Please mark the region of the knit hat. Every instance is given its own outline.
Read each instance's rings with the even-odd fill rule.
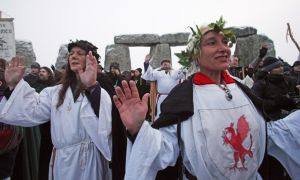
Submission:
[[[275,68],[277,68],[281,66],[283,66],[283,62],[274,57],[268,56],[270,57],[266,57],[263,62],[263,66],[261,70],[266,72],[270,72],[271,71]]]
[[[34,62],[31,64],[31,68],[40,68],[40,64],[36,62]]]

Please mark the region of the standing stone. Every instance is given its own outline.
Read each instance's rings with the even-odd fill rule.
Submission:
[[[257,29],[253,28],[254,27],[250,27],[246,26],[248,27],[230,27],[230,28],[234,33],[237,38],[250,36],[252,35],[256,35],[257,33]]]
[[[65,44],[64,44],[60,46],[57,59],[55,64],[55,68],[59,70],[61,70],[63,66],[67,63],[68,53],[67,45]]]
[[[237,38],[235,53],[238,57],[240,61],[240,65],[242,66],[246,66],[250,63],[256,58],[257,58],[259,54],[259,50],[261,47],[261,45],[266,44],[268,47],[268,52],[266,56],[271,56],[275,57],[275,50],[274,46],[273,41],[266,36],[264,35],[252,35],[250,36],[241,38]]]
[[[110,45],[106,46],[105,55],[105,62],[104,69],[107,71],[109,71],[109,67],[112,62],[116,62],[119,63],[121,72],[122,71],[130,71],[131,69],[131,62],[130,58],[129,47],[125,45],[124,45],[112,44],[114,45]]]
[[[159,35],[153,34],[134,34],[130,35],[123,35],[115,36],[114,39],[114,43],[117,44],[122,44],[130,46],[150,46],[156,44],[157,44],[160,42]]]
[[[152,46],[150,50],[150,54],[151,58],[150,63],[153,68],[157,68],[160,67],[160,63],[162,59],[170,59],[171,61],[171,50],[169,44],[157,44],[159,45]]]
[[[34,62],[36,62],[36,56],[34,52],[32,42],[28,41],[18,40],[16,40],[16,55],[19,56],[23,56],[25,60],[26,67],[27,67],[26,71],[27,73],[30,69],[31,64]]]
[[[182,46],[187,44],[190,33],[180,32],[182,33],[169,34],[165,34],[160,37],[160,43],[163,44],[169,44],[171,46]]]

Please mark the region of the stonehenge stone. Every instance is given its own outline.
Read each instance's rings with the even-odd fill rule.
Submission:
[[[112,62],[116,62],[119,63],[121,72],[122,71],[129,70],[131,70],[131,64],[129,51],[129,47],[125,45],[114,44],[106,46],[105,53],[105,60],[104,69],[107,71],[109,71],[109,67]]]
[[[150,65],[154,68],[156,68],[160,67],[160,63],[162,59],[168,59],[172,61],[171,58],[171,50],[169,44],[158,44],[156,45],[151,47],[150,50],[150,57],[151,55]]]

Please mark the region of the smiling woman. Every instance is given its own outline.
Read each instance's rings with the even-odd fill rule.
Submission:
[[[282,126],[292,129],[299,129],[299,124],[300,110],[296,111],[289,116],[272,125],[268,124],[264,121],[263,113],[266,106],[273,107],[267,101],[263,101],[252,94],[248,88],[233,79],[226,70],[229,66],[230,48],[230,41],[234,44],[234,36],[230,30],[224,28],[225,22],[222,18],[217,21],[194,31],[188,46],[179,56],[186,65],[193,63],[200,68],[187,80],[175,87],[161,105],[161,112],[158,119],[150,126],[148,122],[144,121],[147,110],[148,95],[144,95],[141,101],[134,82],[122,82],[123,91],[120,87],[116,88],[116,96],[114,96],[114,102],[119,110],[122,120],[130,135],[130,141],[127,147],[127,167],[125,179],[155,179],[157,172],[169,166],[175,166],[180,153],[185,174],[190,179],[231,179],[235,180],[244,179],[261,179],[258,169],[264,158],[266,147],[273,157],[279,158],[292,177],[298,177],[300,169],[300,153],[287,150],[278,151],[284,146],[299,146],[292,137],[298,136],[299,130],[293,131],[287,135],[286,131],[282,131]],[[277,147],[278,139],[286,139],[280,143]],[[293,167],[288,165],[293,162]],[[279,132],[275,135],[271,132]],[[172,172],[183,172],[180,170]]]

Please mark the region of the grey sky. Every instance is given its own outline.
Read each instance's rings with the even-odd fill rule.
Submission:
[[[90,41],[98,47],[103,60],[106,45],[112,44],[114,35],[125,34],[148,33],[162,34],[180,32],[188,32],[187,26],[193,26],[197,24],[207,23],[217,20],[222,14],[227,22],[227,26],[252,26],[258,29],[258,34],[265,34],[274,41],[277,54],[291,64],[295,61],[298,55],[298,51],[292,41],[286,42],[286,23],[290,22],[295,37],[300,44],[300,31],[299,14],[300,0],[294,0],[277,1],[271,0],[250,0],[252,1],[234,0],[205,1],[197,0],[153,0],[149,1],[137,0],[50,0],[28,0],[24,1],[20,0],[1,0],[0,5],[0,10],[11,17],[15,18],[14,22],[16,39],[27,40],[32,41],[37,60],[42,65],[50,66],[55,63],[58,51],[60,45],[76,39],[84,39]],[[131,52],[132,68],[142,67],[144,56],[149,50],[149,48],[130,48]],[[178,52],[183,47],[171,49]],[[178,67],[177,63],[173,64]],[[174,63],[177,59],[173,59]]]

